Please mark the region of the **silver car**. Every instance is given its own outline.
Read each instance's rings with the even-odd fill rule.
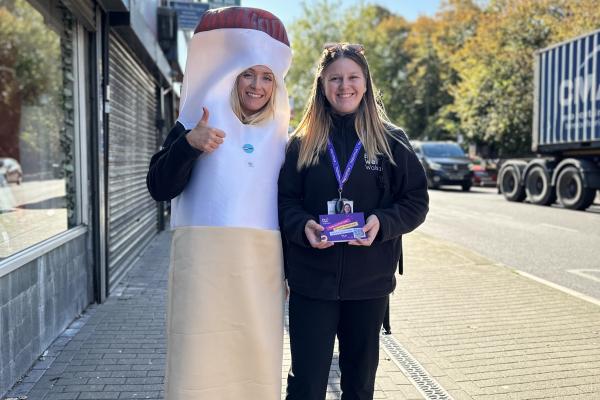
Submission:
[[[20,184],[22,183],[23,175],[22,169],[18,161],[12,158],[4,157],[0,157],[0,181],[3,181],[7,183],[13,183]]]

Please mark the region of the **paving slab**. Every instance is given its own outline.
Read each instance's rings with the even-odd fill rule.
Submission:
[[[571,399],[600,399],[600,305],[531,279],[511,269],[454,244],[433,238],[417,231],[404,237],[405,275],[399,278],[396,290],[390,298],[393,335],[382,340],[374,399],[419,400],[429,398],[445,398],[426,395],[433,385],[447,395],[446,399],[464,400]],[[166,350],[165,337],[166,292],[170,234],[164,231],[154,239],[116,290],[104,304],[90,306],[51,346],[23,379],[9,393],[7,398],[22,397],[35,400],[70,399],[162,399]],[[340,399],[339,372],[336,353],[333,359],[326,399]],[[282,383],[284,388],[290,361],[287,331],[285,341]]]

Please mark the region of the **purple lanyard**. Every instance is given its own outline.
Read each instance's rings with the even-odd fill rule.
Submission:
[[[327,147],[332,163],[337,182],[338,182],[338,191],[341,197],[342,190],[344,185],[348,179],[356,161],[359,152],[362,146],[362,144],[360,140],[357,141],[354,147],[354,149],[346,166],[343,176],[342,177],[340,166],[334,149],[330,139],[328,139]]]

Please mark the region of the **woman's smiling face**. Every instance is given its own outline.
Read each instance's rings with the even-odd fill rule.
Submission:
[[[356,112],[366,91],[366,81],[361,67],[355,62],[348,58],[339,58],[328,66],[322,73],[321,82],[326,97],[334,111],[339,114],[348,114]]]
[[[256,65],[249,68],[240,74],[237,80],[237,90],[239,97],[242,110],[246,115],[251,115],[262,109],[266,105],[273,94],[274,82],[274,75],[270,68],[262,65]]]

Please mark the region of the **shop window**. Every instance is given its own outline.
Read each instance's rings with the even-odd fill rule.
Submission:
[[[50,8],[38,10],[25,0],[0,0],[0,262],[9,256],[67,230],[79,223],[77,207],[75,135],[75,106],[74,39],[75,23],[68,11],[57,1],[47,2],[53,4]]]

